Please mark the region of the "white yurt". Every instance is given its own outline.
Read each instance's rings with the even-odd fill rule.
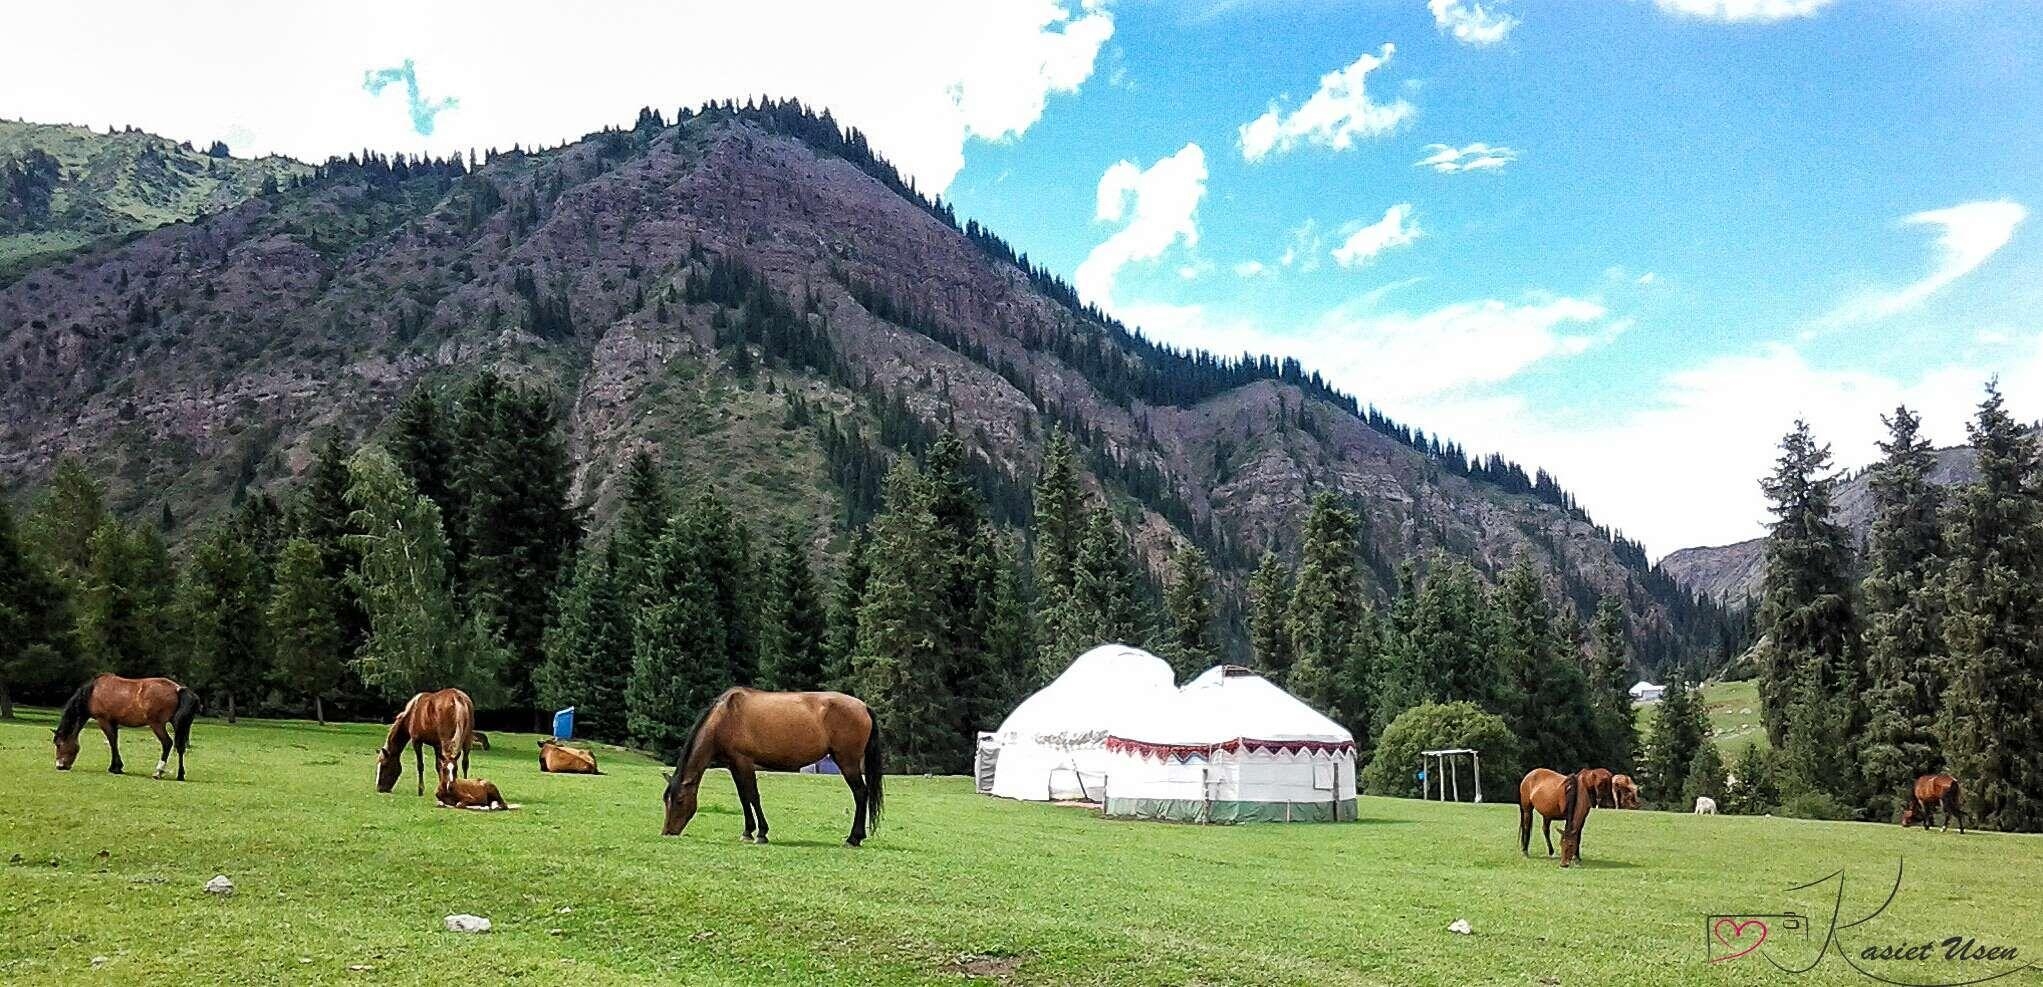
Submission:
[[[1109,643],[1081,654],[1058,678],[1022,702],[991,735],[982,736],[978,754],[981,790],[1003,797],[1035,801],[1100,801],[1108,757],[1104,744],[1112,722],[1119,715],[1172,700],[1175,677],[1167,662],[1139,648]]]
[[[1111,816],[1192,822],[1235,823],[1271,821],[1349,821],[1357,816],[1356,751],[1350,732],[1245,667],[1221,665],[1207,671],[1178,692],[1171,701],[1117,716],[1105,745],[1109,753],[1105,812]]]

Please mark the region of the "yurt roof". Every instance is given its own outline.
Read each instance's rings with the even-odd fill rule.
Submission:
[[[1002,742],[1031,741],[1055,744],[1100,743],[1117,716],[1169,700],[1174,695],[1175,675],[1168,663],[1147,651],[1122,644],[1109,644],[1096,647],[1079,656],[1059,677],[1026,699],[1003,721],[997,733]]]
[[[1215,666],[1186,685],[1170,701],[1150,707],[1131,709],[1114,720],[1113,739],[1176,747],[1222,746],[1237,741],[1268,741],[1308,748],[1352,747],[1352,733],[1267,680],[1240,666]]]

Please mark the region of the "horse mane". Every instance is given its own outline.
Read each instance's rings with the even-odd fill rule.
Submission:
[[[683,778],[703,730],[712,714],[722,707],[736,689],[723,693],[701,713],[690,730],[676,762],[675,769],[663,794],[663,803],[672,799],[684,784]]]
[[[394,718],[389,729],[383,749],[388,754],[400,753],[404,743],[412,737],[410,720],[416,706],[426,694],[422,692],[414,695]]]
[[[89,718],[89,704],[99,677],[95,676],[81,685],[68,699],[62,709],[56,731],[57,736],[62,737],[74,736],[82,730],[85,720]]]

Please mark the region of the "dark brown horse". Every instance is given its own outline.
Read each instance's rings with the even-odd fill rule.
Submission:
[[[1952,817],[1957,818],[1961,835],[1965,832],[1960,787],[1955,778],[1948,774],[1922,775],[1914,781],[1911,799],[1902,815],[1901,824],[1905,827],[1912,826],[1919,818],[1926,832],[1934,825],[1936,807],[1941,806],[1945,812],[1944,831],[1948,831]]]
[[[593,753],[586,750],[562,745],[550,738],[538,740],[539,768],[542,773],[570,773],[596,775],[600,774]]]
[[[1629,775],[1619,774],[1612,777],[1612,786],[1615,808],[1636,810],[1639,805],[1639,797],[1637,785]]]
[[[1594,806],[1600,808],[1615,808],[1614,775],[1606,768],[1587,768],[1578,772],[1578,777],[1585,791],[1590,797]]]
[[[758,797],[756,769],[794,771],[828,756],[834,758],[854,797],[854,816],[847,844],[856,848],[878,826],[884,794],[879,726],[866,704],[850,696],[832,692],[778,693],[736,687],[723,693],[699,719],[682,752],[664,794],[665,818],[662,835],[680,835],[696,812],[699,783],[713,763],[729,767],[745,814],[744,842],[768,843],[768,824]]]
[[[418,794],[424,795],[423,746],[433,746],[436,752],[436,767],[449,762],[455,763],[461,775],[467,775],[469,750],[473,739],[474,709],[470,697],[460,689],[444,689],[436,692],[416,694],[395,718],[383,746],[377,753],[377,790],[385,794],[392,790],[401,773],[401,751],[407,741],[413,746],[418,773]]]
[[[1546,768],[1535,768],[1521,780],[1519,793],[1521,853],[1528,856],[1533,813],[1538,812],[1544,819],[1543,829],[1550,857],[1555,853],[1550,828],[1555,819],[1565,820],[1559,865],[1566,868],[1579,858],[1582,830],[1593,801],[1584,790],[1580,773],[1565,776]]]
[[[96,720],[106,737],[111,753],[110,773],[121,774],[124,769],[117,742],[118,727],[149,727],[161,742],[162,750],[153,778],[162,778],[173,746],[178,754],[177,781],[185,778],[184,756],[188,747],[191,725],[201,705],[198,695],[168,678],[131,679],[104,673],[86,682],[67,700],[53,734],[58,770],[70,770],[80,750],[79,735],[87,719]]]

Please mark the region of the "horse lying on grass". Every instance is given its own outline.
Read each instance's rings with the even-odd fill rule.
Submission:
[[[184,756],[188,747],[191,725],[202,704],[197,694],[168,678],[131,679],[104,673],[86,682],[67,700],[53,734],[57,770],[69,771],[80,751],[79,736],[87,719],[96,720],[106,737],[111,752],[110,773],[121,774],[125,770],[117,743],[118,727],[149,727],[161,742],[162,750],[153,777],[159,779],[164,775],[173,746],[178,756],[176,780],[185,780]]]
[[[1521,853],[1528,856],[1533,813],[1537,812],[1544,820],[1543,828],[1550,857],[1554,854],[1551,827],[1555,818],[1565,821],[1560,856],[1560,867],[1569,867],[1579,858],[1582,830],[1593,801],[1581,782],[1581,773],[1566,775],[1544,768],[1535,768],[1522,779],[1519,792]]]
[[[517,807],[506,802],[497,786],[488,780],[476,779],[460,779],[456,777],[457,766],[453,758],[441,760],[436,798],[444,807],[486,810],[509,810]]]
[[[662,835],[679,836],[696,812],[699,783],[709,767],[720,762],[729,768],[745,814],[744,842],[768,843],[768,827],[759,798],[755,773],[757,769],[792,771],[833,756],[854,798],[854,815],[847,845],[858,847],[868,834],[868,822],[876,833],[881,811],[883,777],[879,726],[865,703],[850,696],[832,692],[781,693],[735,688],[725,691],[699,719],[685,745],[664,794],[665,818]]]
[[[1615,808],[1633,810],[1639,808],[1639,795],[1637,785],[1629,775],[1619,774],[1612,777],[1612,788]]]
[[[551,738],[538,740],[539,770],[543,773],[562,773],[600,775],[593,752],[562,745]]]

